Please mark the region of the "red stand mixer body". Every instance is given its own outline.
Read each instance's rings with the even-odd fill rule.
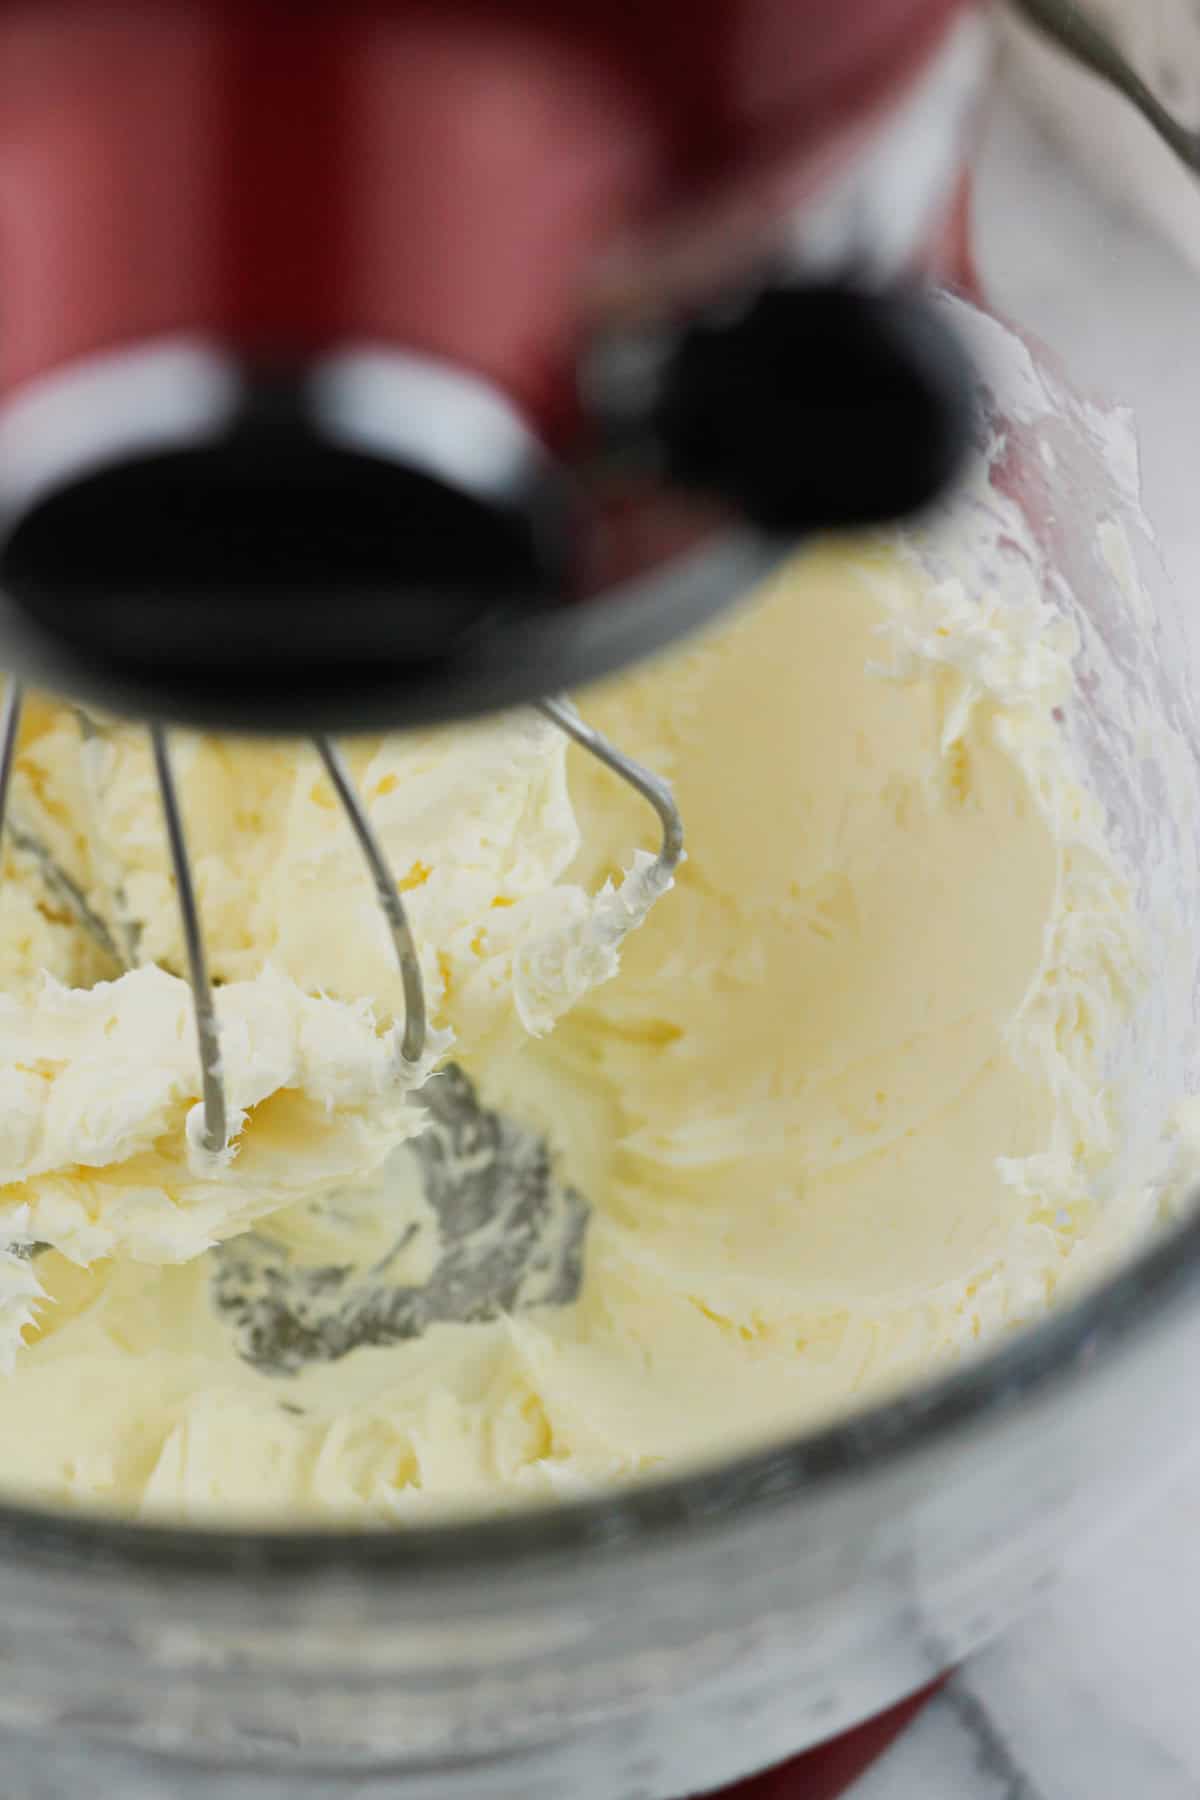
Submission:
[[[961,0],[707,0],[623,8],[583,1],[307,5],[287,8],[253,3],[42,0],[0,13],[0,234],[6,279],[0,393],[79,358],[173,334],[202,335],[253,356],[312,356],[344,342],[375,342],[428,353],[487,377],[552,435],[570,428],[579,348],[604,312],[659,304],[666,281],[654,255],[693,235],[701,278],[728,277],[752,225],[773,222],[822,183],[928,64]],[[699,255],[720,223],[723,255]]]

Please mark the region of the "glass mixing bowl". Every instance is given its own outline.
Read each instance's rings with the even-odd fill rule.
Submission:
[[[1179,1372],[1200,1349],[1200,1219],[1167,1224],[1073,1305],[919,1389],[804,1437],[722,1466],[591,1500],[487,1522],[359,1535],[259,1535],[149,1528],[0,1508],[0,1722],[8,1793],[199,1796],[413,1795],[425,1800],[663,1800],[719,1785],[834,1733],[932,1679],[1001,1627],[1052,1578],[1065,1550],[1108,1512],[1139,1470],[1167,1457],[1180,1431]],[[979,580],[988,580],[989,559],[1026,554],[1005,535],[1006,500],[1019,501],[1036,545],[1030,572],[1081,633],[1069,727],[1134,879],[1157,965],[1122,1052],[1132,1098],[1125,1117],[1124,1179],[1154,1170],[1169,1105],[1192,1086],[1200,888],[1200,772],[1177,608],[1139,511],[1127,423],[1072,394],[1044,355],[960,300],[945,300],[976,351],[984,386],[983,473],[968,505]]]

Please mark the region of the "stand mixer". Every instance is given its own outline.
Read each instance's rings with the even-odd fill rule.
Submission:
[[[757,0],[690,11],[668,1],[635,18],[579,6],[112,4],[13,4],[0,17],[0,236],[5,246],[5,322],[0,334],[0,623],[14,673],[97,707],[148,719],[185,933],[204,1079],[206,1149],[226,1143],[219,1045],[168,727],[310,735],[370,869],[406,982],[399,1054],[412,1063],[424,1048],[424,998],[402,900],[332,734],[452,720],[532,702],[652,804],[663,834],[655,879],[666,883],[683,850],[681,826],[667,787],[592,732],[557,693],[653,652],[733,602],[801,533],[889,519],[924,505],[950,480],[971,430],[969,367],[905,278],[925,267],[962,277],[957,174],[985,48],[977,18],[946,0],[889,0],[861,9],[825,0]],[[11,681],[0,726],[0,817],[18,737],[22,688]]]

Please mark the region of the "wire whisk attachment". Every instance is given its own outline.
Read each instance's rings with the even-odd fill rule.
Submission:
[[[229,1149],[229,1109],[223,1076],[219,1020],[184,820],[167,731],[160,723],[148,726],[153,762],[180,916],[190,985],[201,1081],[202,1111],[201,1146],[206,1153],[219,1158]],[[404,1015],[400,1030],[400,1057],[410,1070],[420,1065],[431,1042],[419,953],[408,914],[386,853],[337,744],[321,734],[312,741],[365,862],[390,935],[402,983]],[[683,825],[668,783],[629,757],[582,719],[571,702],[562,697],[543,700],[537,709],[577,745],[635,791],[654,811],[660,826],[660,848],[649,870],[652,897],[669,887],[683,855]],[[11,827],[8,806],[24,699],[21,683],[11,680],[0,709],[0,836]]]

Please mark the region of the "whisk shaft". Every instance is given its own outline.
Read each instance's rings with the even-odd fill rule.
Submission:
[[[227,1146],[227,1110],[222,1072],[219,1027],[183,822],[165,730],[157,724],[150,727],[151,743],[181,916],[192,992],[194,1016],[200,1058],[204,1112],[204,1147],[215,1155]]]
[[[405,1014],[401,1051],[404,1061],[416,1064],[424,1052],[427,1030],[424,988],[417,951],[407,913],[385,855],[338,748],[330,739],[319,735],[314,741],[330,780],[356,836],[373,881],[379,903],[389,926],[401,975],[405,1002]]]
[[[23,687],[14,679],[10,679],[0,716],[0,835],[2,835],[7,818],[8,803],[23,702]]]

